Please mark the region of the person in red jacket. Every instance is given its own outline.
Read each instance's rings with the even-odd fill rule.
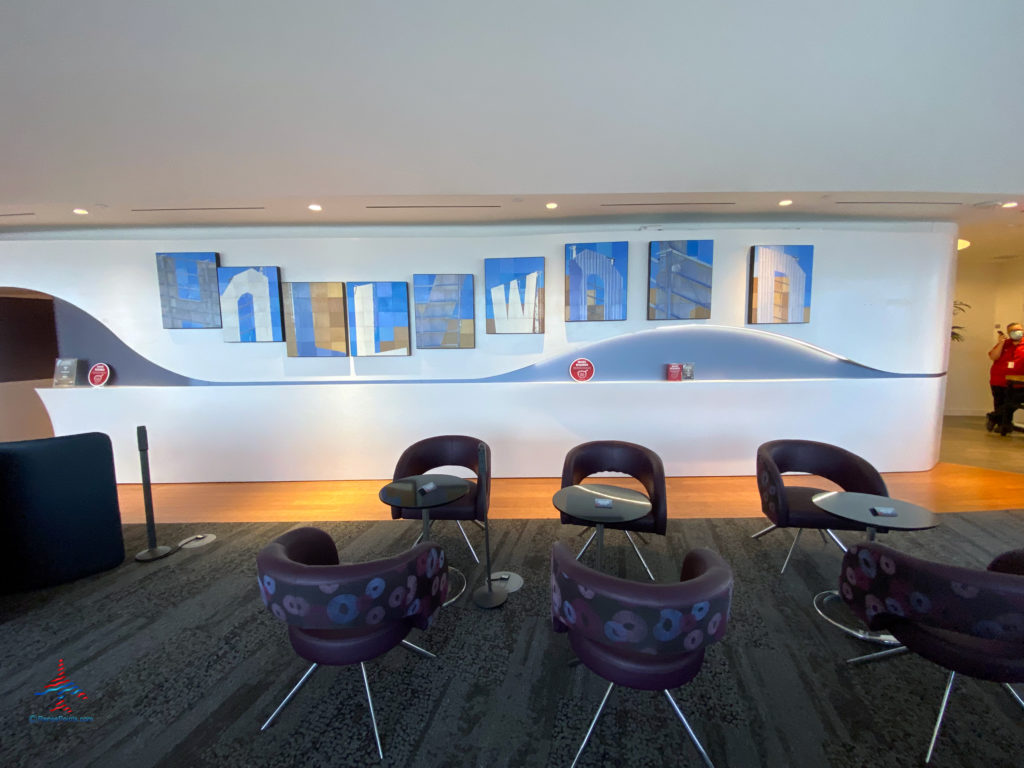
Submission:
[[[1014,322],[1006,326],[1008,336],[999,330],[999,338],[988,354],[992,364],[990,371],[990,385],[993,398],[993,411],[987,415],[987,429],[991,431],[1000,425],[1000,434],[1007,435],[1012,429],[1012,410],[1004,414],[1008,407],[1008,396],[1007,375],[1024,375],[1024,328],[1020,323]]]

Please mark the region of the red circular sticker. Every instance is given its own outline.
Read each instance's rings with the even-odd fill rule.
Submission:
[[[89,383],[94,387],[98,387],[103,386],[108,383],[111,373],[110,367],[104,363],[96,363],[89,369],[88,376]]]
[[[574,380],[582,382],[588,381],[593,378],[595,371],[594,365],[589,359],[583,358],[578,358],[571,363],[569,369],[570,375]]]

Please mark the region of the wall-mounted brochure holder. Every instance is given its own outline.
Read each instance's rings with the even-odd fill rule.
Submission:
[[[667,363],[665,371],[667,381],[673,381],[694,380],[694,363]]]
[[[53,380],[53,387],[72,387],[78,385],[79,369],[80,371],[79,359],[71,358],[56,358]]]

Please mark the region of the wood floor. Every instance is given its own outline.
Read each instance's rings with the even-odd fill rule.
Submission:
[[[391,513],[376,497],[386,480],[350,481],[175,484],[153,486],[155,517],[160,522],[243,522],[361,520],[386,519]],[[1024,475],[1020,474],[941,462],[930,472],[886,474],[885,479],[892,496],[944,513],[953,512],[1024,508]],[[669,478],[667,482],[668,510],[671,518],[761,517],[755,480],[752,476]],[[550,499],[559,486],[558,478],[494,479],[490,512],[492,518],[547,518],[557,516]],[[145,522],[141,485],[119,485],[122,520],[126,522]],[[806,476],[787,478],[794,483],[831,487],[826,481]],[[601,481],[638,487],[633,481],[607,478]]]
[[[389,518],[390,510],[377,499],[386,479],[349,481],[173,484],[153,485],[155,516],[158,522],[247,522],[376,520]],[[1001,438],[984,430],[984,417],[947,417],[944,421],[940,463],[928,472],[884,474],[891,495],[941,513],[1024,508],[1024,474],[1010,470],[1024,467],[1024,432]],[[683,477],[667,479],[668,511],[671,518],[734,518],[762,516],[754,477]],[[494,478],[489,516],[496,519],[550,518],[557,515],[550,501],[560,484],[558,478]],[[122,521],[129,523],[145,521],[142,486],[126,484],[119,486]],[[832,489],[827,481],[807,476],[792,476],[786,482]],[[641,487],[631,479],[601,478],[601,482]]]

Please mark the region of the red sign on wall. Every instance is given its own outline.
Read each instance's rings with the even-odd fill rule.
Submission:
[[[571,378],[577,381],[583,382],[588,381],[594,376],[595,370],[593,363],[589,359],[583,358],[578,358],[571,363],[569,369]]]
[[[110,379],[111,371],[109,366],[104,363],[96,363],[89,369],[88,376],[89,383],[94,387],[98,387],[106,385]]]

